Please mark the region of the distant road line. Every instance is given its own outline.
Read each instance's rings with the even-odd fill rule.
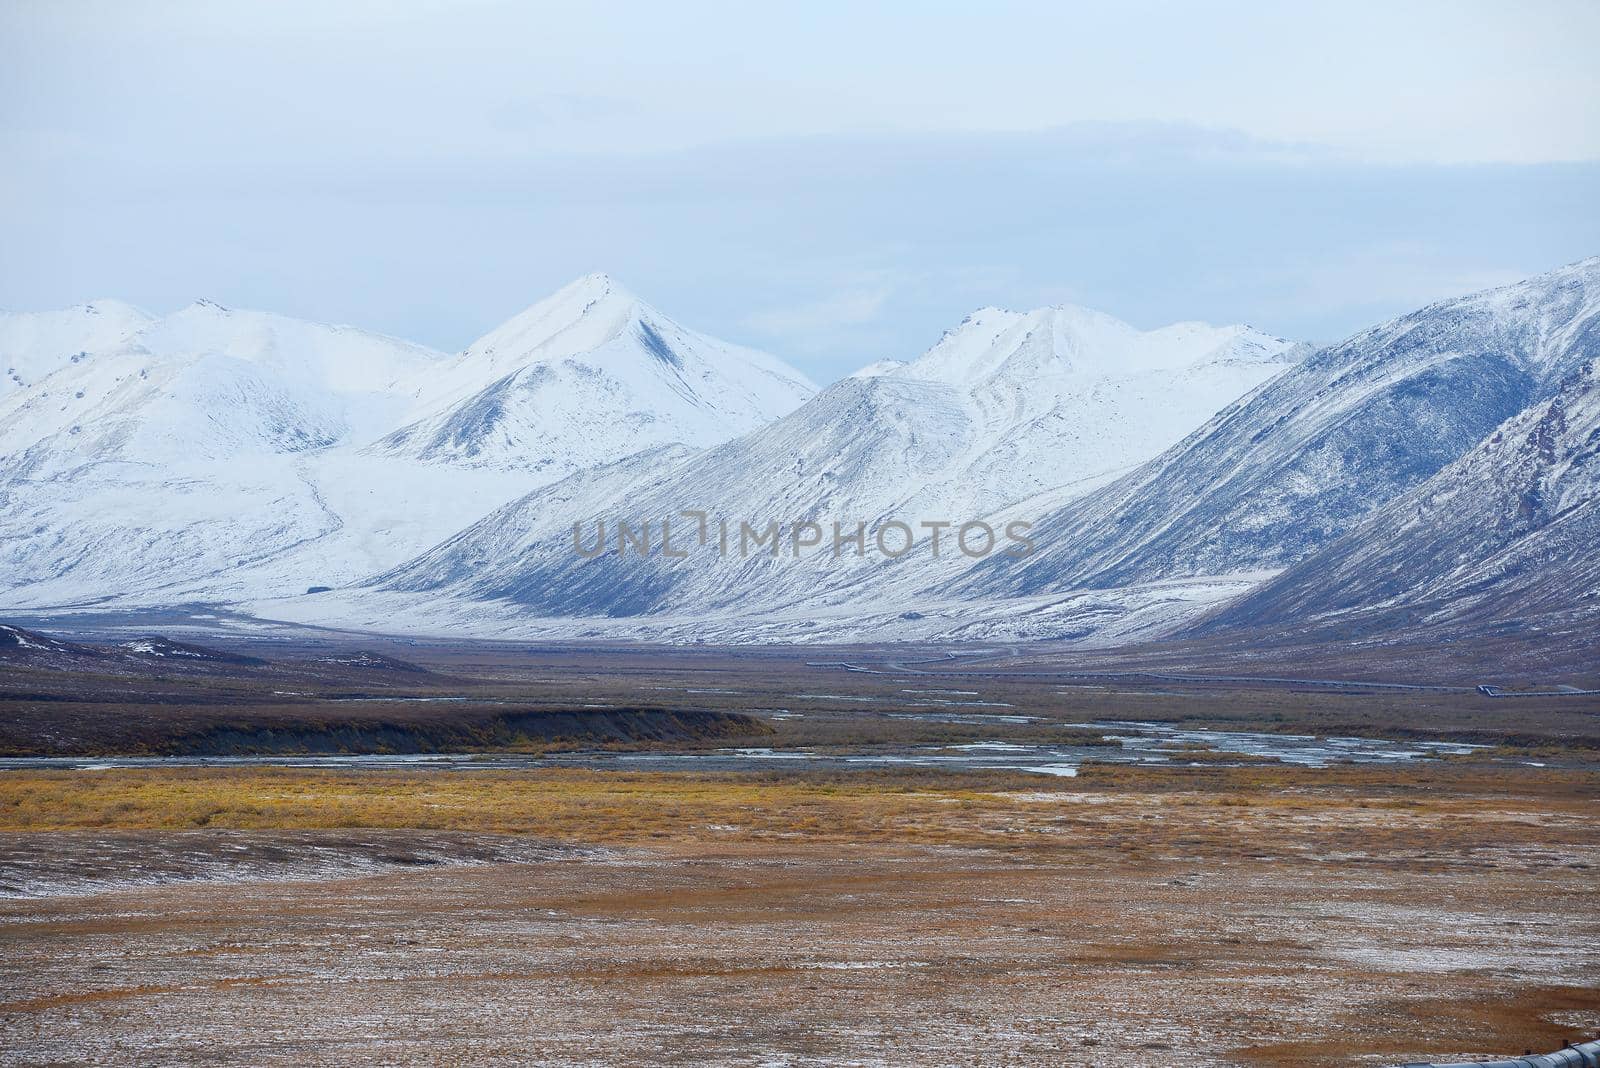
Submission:
[[[1484,684],[1478,686],[1477,690],[1481,695],[1492,698],[1520,698],[1590,696],[1600,695],[1600,689],[1566,689],[1527,691],[1507,691],[1495,686]]]
[[[1483,691],[1482,687],[1345,680],[1252,676],[1182,674],[1139,671],[1115,672],[1051,671],[979,671],[950,668],[940,670],[915,667],[912,663],[945,662],[939,659],[911,662],[887,661],[873,666],[841,661],[806,662],[809,667],[836,668],[858,673],[1005,679],[1099,679],[1112,680],[1143,679],[1155,681],[1209,683],[1222,682],[1350,688],[1386,689],[1408,691],[1469,693]]]

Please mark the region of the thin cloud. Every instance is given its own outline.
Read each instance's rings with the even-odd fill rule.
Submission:
[[[743,324],[753,329],[779,337],[791,337],[813,331],[869,323],[878,319],[890,295],[888,290],[839,293],[822,300],[802,305],[773,309],[748,315]]]

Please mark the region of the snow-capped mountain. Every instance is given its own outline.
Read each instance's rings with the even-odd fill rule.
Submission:
[[[1547,397],[1600,346],[1600,257],[1506,287],[1442,302],[1362,332],[1311,357],[1249,397],[1225,409],[1178,446],[1103,491],[1060,509],[1037,528],[1040,551],[1024,561],[985,560],[948,591],[966,598],[1131,588],[1144,583],[1275,572],[1310,555],[1463,455],[1507,419]]]
[[[76,603],[159,590],[211,576],[231,576],[344,528],[345,522],[319,486],[318,460],[336,448],[367,441],[400,419],[410,404],[402,388],[442,355],[415,345],[347,327],[328,326],[198,302],[62,366],[31,387],[0,399],[0,572],[12,604]]]
[[[432,369],[415,394],[428,412],[375,444],[373,453],[458,466],[524,470],[530,466],[546,481],[660,445],[708,446],[747,432],[793,410],[816,392],[814,384],[776,358],[691,331],[658,312],[603,274],[584,276],[490,332],[444,366]]]
[[[150,323],[153,317],[139,309],[119,301],[102,300],[56,311],[38,312],[0,313],[0,399],[10,393],[33,385],[58,369],[84,357],[86,353],[113,345]]]
[[[1541,645],[1565,644],[1591,652],[1600,627],[1600,360],[1592,359],[1564,382],[1555,395],[1512,417],[1475,448],[1412,491],[1386,504],[1369,520],[1322,551],[1225,608],[1195,629],[1200,633],[1269,626],[1287,640],[1336,628],[1343,639],[1370,634],[1430,635],[1435,640],[1492,639],[1511,633],[1537,633]]]
[[[1216,327],[1192,321],[1144,332],[1107,315],[1072,305],[1020,313],[988,308],[973,314],[920,358],[884,377],[928,384],[955,397],[969,420],[971,441],[952,469],[905,502],[914,509],[957,505],[968,515],[981,515],[1034,498],[1037,494],[1076,496],[1163,451],[1216,412],[1305,356],[1309,348],[1241,326]]]
[[[1183,324],[1147,333],[1085,309],[1065,307],[1021,313],[988,308],[974,314],[915,361],[839,381],[784,419],[707,452],[584,472],[514,502],[377,582],[388,589],[513,602],[529,613],[619,615],[670,611],[760,613],[861,599],[867,586],[906,593],[961,565],[948,543],[939,562],[919,551],[886,567],[882,558],[836,560],[822,553],[803,560],[701,555],[690,561],[615,553],[585,561],[572,551],[573,523],[676,520],[684,509],[704,511],[711,521],[831,524],[879,520],[1002,520],[1027,506],[1080,494],[1169,445],[1231,400],[1285,369],[1302,350],[1247,328]]]
[[[1315,641],[1400,633],[1476,639],[1530,626],[1577,649],[1600,617],[1596,484],[1600,477],[1600,258],[1510,286],[1432,305],[1317,351],[1244,328],[1183,324],[1146,332],[1085,309],[979,310],[912,362],[882,361],[817,393],[780,363],[681,329],[600,275],[581,279],[451,358],[375,334],[205,306],[88,334],[74,309],[15,362],[40,377],[0,397],[0,588],[7,607],[220,602],[281,619],[414,632],[727,640],[1062,639],[1102,644],[1188,632],[1214,637],[1266,626]],[[1032,555],[972,559],[950,548],[934,559],[924,522],[1031,523]],[[880,528],[889,519],[916,527],[917,547],[903,555],[828,551],[831,526]],[[777,552],[719,550],[719,522],[781,532]],[[650,527],[647,547],[621,544],[619,522]],[[818,535],[799,553],[795,525],[810,522]],[[675,554],[664,552],[661,521],[672,521]]]
[[[350,582],[407,559],[506,502],[599,455],[609,460],[678,433],[695,444],[725,438],[759,418],[762,403],[782,408],[805,381],[772,358],[681,331],[601,278],[577,282],[454,358],[390,337],[201,302],[75,354],[31,386],[0,398],[0,586],[13,606],[47,606],[117,599],[142,603],[276,596]],[[418,457],[389,446],[442,410],[457,416],[476,410],[482,435]],[[641,363],[631,338],[647,327],[676,363],[667,377]],[[530,401],[558,404],[562,420],[521,435],[507,432]],[[547,371],[580,385],[557,396],[523,386]],[[619,395],[637,398],[636,425],[618,412]],[[584,363],[553,355],[589,342]],[[682,376],[680,393],[666,396],[671,375]],[[543,328],[548,341],[524,347]]]
[[[420,346],[347,327],[321,325],[253,311],[233,311],[207,301],[200,301],[77,357],[32,386],[0,400],[0,461],[7,471],[63,468],[80,463],[128,462],[147,465],[302,452],[373,438],[405,415],[409,402],[402,389],[442,356]]]

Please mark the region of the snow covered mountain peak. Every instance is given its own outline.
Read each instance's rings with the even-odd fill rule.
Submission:
[[[145,328],[128,340],[157,360],[177,358],[217,361],[234,360],[253,365],[314,390],[335,394],[400,394],[410,382],[445,363],[444,355],[419,345],[348,326],[311,322],[265,312],[228,308],[208,300],[198,300]],[[391,418],[399,416],[392,403],[387,405]]]
[[[27,456],[26,469],[64,471],[81,464],[120,460],[146,464],[301,451],[341,443],[369,441],[397,423],[409,405],[400,387],[444,359],[441,354],[417,345],[347,327],[333,327],[260,312],[230,310],[199,301],[159,320],[140,315],[136,329],[84,340],[87,345],[34,382],[0,398],[0,461]]]
[[[546,300],[579,300],[587,303],[597,301],[609,296],[613,296],[626,301],[638,300],[630,291],[612,276],[604,272],[592,272],[574,279]]]
[[[446,365],[420,378],[415,391],[420,417],[376,443],[373,451],[436,463],[538,472],[553,478],[650,448],[673,443],[701,446],[719,443],[787,414],[815,393],[815,385],[777,358],[689,330],[639,299],[607,275],[591,274],[578,279],[484,335]]]
[[[652,317],[653,311],[605,274],[595,273],[579,278],[516,315],[477,340],[457,358],[457,364],[479,373],[520,369],[531,363],[555,360],[594,350],[615,338],[634,319]]]
[[[154,321],[150,314],[125,302],[106,299],[53,311],[0,313],[0,397],[31,386],[62,367],[69,366],[83,355],[118,343]]]
[[[1181,371],[1210,363],[1236,361],[1263,363],[1284,362],[1294,343],[1239,325],[1217,327],[1193,320],[1144,332],[1110,315],[1068,303],[1020,313],[991,307],[976,311],[919,358],[893,374],[971,388],[1003,379],[1011,384],[1070,376],[1082,378],[1115,377],[1159,371]]]
[[[118,328],[127,323],[138,325],[154,318],[150,313],[130,303],[114,298],[101,298],[49,311],[12,311],[0,308],[0,321],[27,320],[36,322],[67,319],[98,320]]]

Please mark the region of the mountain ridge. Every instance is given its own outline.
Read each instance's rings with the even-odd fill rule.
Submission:
[[[345,327],[304,324],[201,302],[126,333],[112,308],[107,342],[0,397],[0,566],[17,606],[117,603],[246,605],[259,616],[425,632],[431,624],[470,633],[720,640],[1052,640],[1088,646],[1275,627],[1337,642],[1341,633],[1500,635],[1518,612],[1570,637],[1595,626],[1582,597],[1594,598],[1594,353],[1600,350],[1600,256],[1504,287],[1437,302],[1318,349],[1237,326],[1185,322],[1146,331],[1078,306],[974,312],[913,361],[881,360],[819,391],[774,360],[684,329],[603,275],[588,275],[519,313],[453,357]],[[1032,523],[1032,555],[933,556],[924,538],[910,553],[801,554],[796,524],[965,523]],[[613,544],[593,557],[575,551],[573,525],[663,522],[701,551],[690,560]],[[710,553],[692,518],[782,526],[779,552]],[[63,320],[84,337],[81,311]]]
[[[571,470],[590,443],[574,432],[577,455],[539,453],[543,440],[528,441],[497,464],[423,463],[368,448],[431,410],[441,384],[471,395],[507,365],[487,367],[371,332],[196,301],[160,319],[144,317],[138,327],[0,399],[0,579],[13,603],[43,606],[122,600],[216,602],[346,583],[419,553],[495,507]],[[734,431],[721,422],[711,391],[694,430],[701,441]],[[598,402],[567,413],[573,423],[602,428],[613,421],[611,407]],[[645,436],[614,432],[612,450],[623,454],[651,446]],[[585,287],[618,288],[607,279],[587,278],[555,295],[558,302]],[[729,412],[729,423],[762,418],[747,405]],[[718,352],[740,360],[750,351],[724,345]],[[622,290],[627,306],[644,306]]]
[[[1012,569],[997,563],[982,566],[955,587],[961,592],[1034,594],[1283,568],[1313,553],[1387,501],[1421,482],[1463,454],[1501,423],[1544,397],[1600,342],[1600,260],[1598,256],[1510,286],[1442,301],[1370,328],[1314,354],[1255,394],[1225,409],[1181,444],[1089,501],[1068,505],[1045,520],[1040,535],[1054,547]]]
[[[799,610],[801,605],[906,576],[920,588],[959,563],[948,559],[925,573],[907,561],[789,562],[701,558],[691,563],[610,553],[597,560],[579,560],[569,544],[572,523],[628,517],[675,521],[685,508],[730,521],[871,521],[887,517],[960,523],[1007,515],[1040,495],[1079,494],[1149,455],[1235,397],[1270,378],[1303,353],[1293,343],[1239,327],[1141,331],[1098,313],[1041,309],[1028,313],[978,311],[909,363],[835,382],[794,412],[751,433],[670,466],[657,479],[629,477],[610,502],[593,488],[613,476],[591,471],[507,505],[442,545],[373,581],[382,588],[508,600],[532,612],[624,616],[666,611]]]

